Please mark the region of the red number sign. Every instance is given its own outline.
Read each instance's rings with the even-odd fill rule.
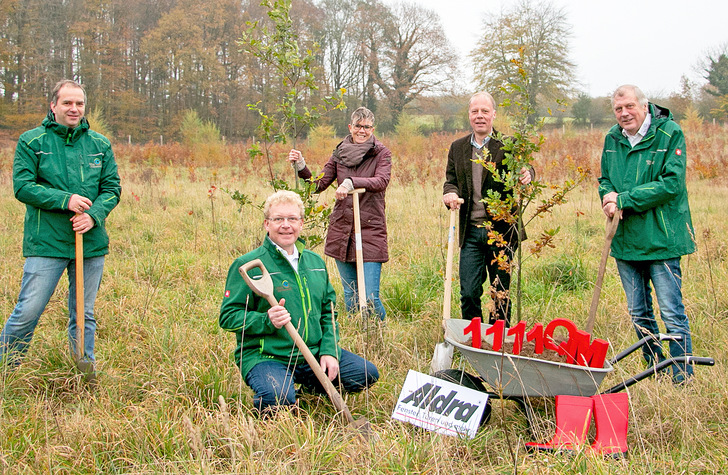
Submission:
[[[599,368],[603,367],[609,345],[607,341],[600,339],[591,340],[591,334],[578,329],[574,323],[567,319],[560,318],[552,320],[545,328],[540,322],[536,324],[526,333],[526,323],[521,321],[513,327],[504,332],[506,323],[502,320],[498,320],[485,331],[485,336],[493,335],[492,351],[500,351],[503,346],[505,335],[514,336],[513,353],[517,355],[521,353],[524,337],[529,341],[534,341],[536,354],[542,354],[545,348],[555,351],[560,355],[566,355],[566,363]],[[464,330],[464,334],[472,333],[472,347],[481,349],[481,331],[480,318],[475,318]],[[555,330],[560,327],[565,328],[568,335],[567,341],[556,344],[553,337]]]

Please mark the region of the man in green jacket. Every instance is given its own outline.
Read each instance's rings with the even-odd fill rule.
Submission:
[[[339,378],[344,389],[352,393],[373,385],[380,378],[377,369],[371,362],[339,347],[337,326],[334,313],[335,297],[324,261],[320,256],[304,248],[303,242],[298,240],[303,225],[304,207],[300,197],[294,192],[281,190],[268,197],[264,206],[264,227],[267,233],[264,243],[258,248],[236,259],[229,269],[219,319],[220,328],[236,333],[237,347],[233,356],[244,380],[254,391],[254,408],[266,412],[281,405],[292,405],[296,403],[295,383],[300,383],[304,388],[323,393],[324,389],[284,328],[287,321],[292,323],[331,381]],[[273,279],[275,299],[280,303],[274,307],[253,292],[244,281],[239,270],[242,265],[259,258]],[[249,275],[254,279],[261,272],[254,268]]]
[[[120,180],[110,142],[102,135],[91,130],[85,117],[86,95],[82,85],[70,80],[64,80],[57,83],[52,93],[49,112],[42,125],[21,135],[16,148],[13,167],[13,182],[15,197],[26,205],[23,247],[23,254],[26,258],[18,301],[0,336],[0,360],[16,366],[27,349],[39,319],[65,270],[69,273],[69,312],[68,335],[71,352],[76,349],[75,233],[83,233],[84,251],[84,355],[76,362],[88,380],[95,378],[94,361],[94,339],[96,326],[94,303],[99,288],[109,241],[105,227],[106,217],[119,202],[121,191]]]
[[[636,331],[639,338],[660,333],[653,310],[650,281],[654,287],[662,319],[668,333],[680,335],[683,340],[670,343],[670,356],[675,357],[692,354],[691,331],[682,300],[680,257],[695,251],[694,235],[686,186],[686,155],[684,134],[681,129],[673,120],[669,110],[650,103],[640,89],[631,85],[623,85],[616,90],[612,98],[612,106],[618,123],[607,134],[602,155],[599,188],[604,213],[611,218],[617,210],[622,210],[622,218],[611,246],[611,253],[615,258],[627,299],[628,308]],[[644,356],[650,366],[664,359],[661,347],[657,341],[643,347]],[[692,375],[692,365],[673,365],[673,381],[680,384]]]

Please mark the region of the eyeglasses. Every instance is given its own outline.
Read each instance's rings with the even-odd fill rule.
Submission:
[[[298,217],[288,216],[290,217],[280,217],[266,218],[270,221],[277,225],[281,225],[284,221],[292,224],[298,222],[302,220],[302,218]]]
[[[372,125],[365,125],[355,124],[357,125],[352,125],[352,127],[354,130],[358,130],[363,129],[367,131],[368,131],[374,128],[374,126]]]

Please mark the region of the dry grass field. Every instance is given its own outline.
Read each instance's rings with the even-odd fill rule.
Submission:
[[[68,354],[65,334],[67,286],[64,278],[42,318],[24,364],[15,371],[0,368],[0,473],[500,473],[725,473],[728,469],[728,383],[725,379],[728,305],[728,226],[726,222],[728,131],[720,127],[685,127],[688,138],[689,188],[698,251],[683,259],[684,294],[697,355],[714,357],[715,367],[696,367],[696,376],[688,388],[675,388],[668,380],[646,380],[630,388],[629,458],[622,460],[601,460],[582,452],[571,456],[526,454],[523,443],[533,440],[527,421],[515,403],[495,401],[493,416],[472,441],[441,436],[389,419],[408,369],[428,372],[434,346],[442,340],[441,318],[448,217],[440,199],[446,151],[454,136],[382,137],[393,151],[393,178],[386,196],[391,260],[383,268],[382,295],[388,314],[387,326],[364,332],[358,319],[340,314],[343,346],[376,362],[383,378],[369,391],[346,399],[354,415],[369,418],[376,436],[366,443],[353,436],[326,398],[303,396],[298,413],[284,412],[262,421],[250,411],[252,394],[231,361],[235,337],[218,329],[217,319],[227,270],[233,259],[258,245],[263,237],[261,211],[251,206],[240,208],[222,189],[243,191],[259,204],[271,190],[262,158],[250,162],[242,145],[230,145],[213,155],[194,153],[179,146],[115,147],[124,189],[121,203],[107,221],[112,244],[96,308],[99,387],[93,392],[82,384]],[[585,325],[604,236],[604,218],[597,200],[596,185],[603,132],[551,131],[535,165],[541,181],[559,184],[579,167],[591,169],[591,178],[569,196],[569,201],[533,224],[528,234],[536,237],[542,229],[560,228],[555,248],[523,261],[523,318],[530,325],[560,317]],[[15,305],[22,271],[21,242],[24,208],[12,195],[12,149],[2,149],[0,153],[0,311],[4,321]],[[635,341],[613,259],[609,260],[594,335],[610,341],[610,356]],[[605,389],[644,369],[637,353],[618,364],[602,385]],[[308,143],[303,149],[314,170],[320,169],[336,140],[324,138]],[[553,431],[548,400],[534,400],[542,419],[536,428],[546,437]],[[293,175],[280,158],[274,170],[289,182]],[[334,263],[327,259],[336,290],[341,291]],[[323,204],[333,202],[330,190],[319,198]]]

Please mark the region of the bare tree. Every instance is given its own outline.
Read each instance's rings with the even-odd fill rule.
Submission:
[[[383,32],[381,50],[378,55],[369,50],[370,62],[376,83],[386,98],[392,117],[392,122],[396,122],[406,106],[422,94],[444,92],[453,84],[455,75],[457,58],[452,46],[446,37],[439,17],[435,12],[412,3],[404,3],[393,6],[391,18],[379,22]]]
[[[355,0],[322,0],[318,6],[326,13],[322,25],[322,38],[321,42],[324,53],[326,70],[329,82],[333,90],[343,88],[350,89],[355,80],[356,72],[359,67],[360,59],[356,54],[356,43],[355,34],[358,27],[355,22],[356,4]]]
[[[536,111],[536,105],[539,101],[556,100],[569,95],[569,90],[572,85],[575,65],[569,58],[569,48],[568,41],[571,35],[570,27],[566,22],[564,8],[557,8],[550,1],[534,2],[530,0],[522,0],[510,10],[503,11],[498,15],[486,18],[483,23],[481,37],[470,56],[474,63],[475,76],[479,87],[495,94],[501,87],[520,82],[509,63],[519,57],[519,50],[523,49],[523,60],[522,67],[526,70],[528,81],[526,86],[532,109]]]

